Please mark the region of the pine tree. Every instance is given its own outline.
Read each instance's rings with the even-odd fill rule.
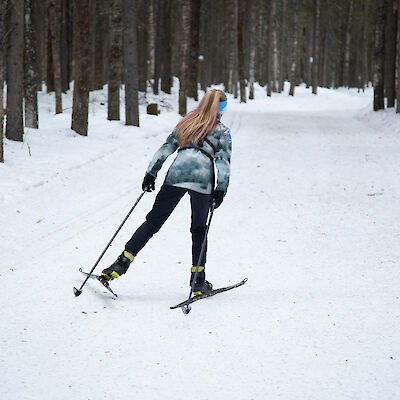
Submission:
[[[4,125],[3,127],[4,119],[4,110],[3,106],[4,96],[4,70],[5,48],[4,44],[5,42],[4,36],[5,37],[4,27],[5,17],[5,2],[0,0],[0,163],[4,163],[4,156],[3,137]]]
[[[373,79],[374,89],[374,111],[384,109],[384,65],[385,43],[385,0],[378,0],[376,21],[375,30],[374,64],[374,75]]]
[[[126,125],[139,126],[139,109],[138,92],[139,88],[138,75],[137,39],[136,28],[136,12],[137,0],[123,0],[123,44],[124,63],[125,99],[125,103]]]
[[[23,125],[23,83],[24,73],[23,69],[24,51],[24,0],[14,0],[8,4],[8,25],[9,29],[13,34],[6,35],[8,39],[7,56],[7,110],[6,137],[11,140],[18,141],[23,141],[24,128]]]
[[[120,120],[120,90],[122,67],[122,4],[121,0],[112,0],[112,9],[110,17],[110,37],[109,60],[110,67],[109,68],[108,91],[108,120]]]
[[[293,15],[292,38],[292,44],[291,57],[290,80],[290,86],[289,95],[293,96],[294,94],[295,88],[297,81],[296,77],[297,57],[298,33],[298,12],[299,0],[292,0]]]
[[[37,90],[39,79],[37,65],[37,48],[36,39],[37,35],[34,28],[33,21],[34,8],[35,2],[32,0],[25,0],[25,74],[24,78],[25,100],[25,126],[34,129],[38,129],[38,111]]]
[[[89,30],[89,0],[74,0],[74,18],[75,22],[74,29],[75,40],[74,47],[74,60],[75,64],[74,71],[74,83],[73,104],[71,129],[82,135],[87,136],[88,124],[88,108],[89,98],[90,76],[90,64],[89,59],[90,55]]]
[[[187,113],[187,96],[189,73],[189,57],[190,35],[190,2],[186,0],[181,0],[181,26],[180,49],[181,50],[180,57],[179,94],[179,114],[183,116]]]

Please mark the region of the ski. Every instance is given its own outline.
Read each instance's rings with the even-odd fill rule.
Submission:
[[[215,289],[210,292],[212,293],[195,296],[180,303],[174,306],[171,306],[170,309],[176,309],[182,307],[187,306],[192,303],[206,298],[211,297],[217,294],[228,291],[235,288],[239,287],[243,285],[247,282],[248,278],[244,278],[241,282],[225,287]]]
[[[104,282],[104,283],[99,280],[99,275],[94,274],[88,275],[90,274],[84,271],[80,268],[79,269],[79,270],[83,275],[88,276],[93,279],[95,279],[105,288],[116,297],[118,297],[118,296],[111,288],[108,283],[109,282]]]

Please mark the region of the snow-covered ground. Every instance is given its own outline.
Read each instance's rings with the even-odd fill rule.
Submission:
[[[262,88],[257,87],[255,100],[242,105],[231,97],[222,121],[232,129],[233,145],[231,184],[223,205],[216,211],[210,233],[207,273],[216,288],[249,277],[247,286],[194,304],[189,316],[168,308],[187,297],[191,257],[189,200],[185,197],[162,229],[136,258],[127,275],[111,283],[119,297],[116,301],[94,281],[89,281],[80,297],[75,298],[71,287],[80,285],[83,279],[77,268],[90,269],[139,194],[145,169],[153,154],[178,121],[176,87],[173,96],[163,96],[160,116],[147,116],[142,105],[140,129],[106,120],[106,91],[91,94],[89,137],[81,137],[70,130],[72,94],[63,97],[65,113],[54,116],[54,96],[40,93],[40,131],[27,130],[24,143],[5,142],[6,163],[0,166],[0,276],[1,280],[0,303],[0,398],[4,400],[31,399],[72,400],[126,399],[301,400],[398,400],[400,395],[400,207],[400,118],[391,111],[371,113],[372,92],[320,90],[317,97],[301,86],[293,99],[284,94],[266,98]],[[112,263],[151,207],[156,193],[146,194],[96,271]],[[160,174],[157,183],[159,188],[164,176]]]

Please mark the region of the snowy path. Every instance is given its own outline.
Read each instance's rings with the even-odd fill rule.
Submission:
[[[151,156],[178,118],[174,113],[144,118],[140,130],[105,121],[104,115],[92,116],[90,139],[75,137],[64,127],[54,136],[55,126],[68,126],[68,115],[52,117],[42,123],[41,138],[27,135],[33,157],[26,159],[24,145],[8,144],[7,150],[15,150],[15,162],[0,168],[0,178],[7,189],[0,192],[1,254],[1,312],[0,399],[188,399],[283,399],[288,400],[397,399],[399,394],[400,327],[399,216],[400,139],[397,133],[379,126],[378,120],[363,111],[369,104],[370,94],[323,91],[317,98],[300,88],[294,99],[279,95],[267,100],[259,92],[257,100],[245,106],[232,100],[223,121],[231,128],[234,144],[231,188],[223,205],[216,213],[210,233],[208,277],[217,287],[249,277],[247,286],[196,304],[188,316],[168,308],[188,295],[190,248],[188,199],[184,199],[162,229],[135,260],[127,276],[112,283],[120,298],[115,302],[94,282],[89,282],[80,298],[74,299],[71,288],[83,281],[76,269],[81,266],[89,270],[140,192],[141,178]],[[102,268],[112,262],[152,205],[154,194],[146,195],[104,259]],[[34,157],[49,152],[41,142],[50,138],[54,149],[48,157]],[[14,172],[27,171],[12,179],[4,180]],[[45,165],[50,156],[51,169]]]

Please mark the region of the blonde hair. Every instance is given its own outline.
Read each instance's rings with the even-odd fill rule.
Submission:
[[[207,135],[209,131],[215,127],[217,123],[217,118],[219,107],[219,102],[225,100],[227,95],[222,91],[217,89],[213,89],[207,92],[206,92],[197,108],[188,113],[176,126],[178,142],[180,146],[184,146],[192,141],[196,144]]]

